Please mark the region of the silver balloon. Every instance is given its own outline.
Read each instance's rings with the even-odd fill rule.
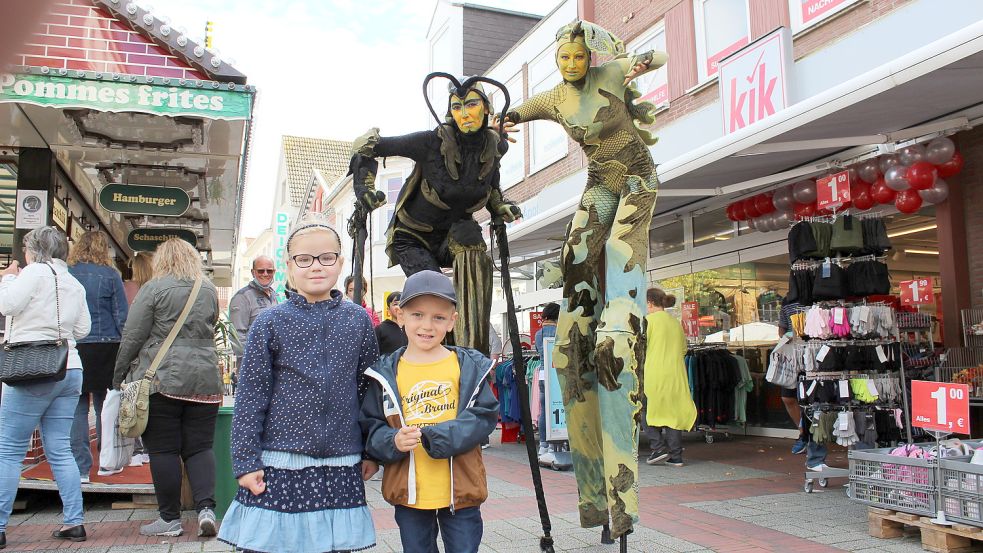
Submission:
[[[760,232],[769,232],[772,230],[770,224],[770,218],[767,214],[759,217],[755,219],[755,228]]]
[[[919,194],[924,201],[929,204],[937,204],[946,200],[949,193],[949,188],[947,183],[941,178],[937,178],[932,187],[924,190],[920,190]]]
[[[870,184],[874,184],[881,175],[880,167],[876,159],[870,159],[857,166],[857,172],[860,179]]]
[[[784,211],[777,211],[771,215],[773,215],[772,220],[776,230],[780,230],[787,229],[791,222],[791,218],[788,212]]]
[[[906,177],[907,167],[902,165],[894,165],[885,172],[884,177],[887,186],[897,191],[903,191],[911,187]]]
[[[757,230],[756,227],[757,224],[755,219],[751,218],[750,218],[746,220],[746,222],[749,228]]]
[[[929,142],[926,147],[925,160],[932,164],[939,165],[947,162],[952,159],[955,152],[955,144],[951,139],[944,137],[938,137]]]
[[[924,146],[920,144],[915,144],[901,150],[899,156],[902,165],[906,166],[910,166],[916,163],[924,160],[926,151]]]
[[[815,201],[817,196],[816,183],[812,180],[806,180],[793,184],[793,197],[796,202],[801,203],[811,203]]]
[[[878,157],[879,164],[879,168],[882,175],[886,175],[887,172],[890,167],[901,164],[901,162],[898,156],[893,154],[889,154]]]
[[[790,185],[777,189],[771,201],[778,211],[789,211],[794,205],[794,201],[792,186]]]
[[[859,179],[859,175],[858,171],[859,165],[855,165],[848,168],[847,170],[849,178],[850,185],[857,183]]]

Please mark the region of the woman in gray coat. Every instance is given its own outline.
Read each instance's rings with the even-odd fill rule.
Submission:
[[[142,378],[183,310],[196,279],[202,277],[203,283],[187,318],[158,368],[151,389],[148,425],[142,437],[150,456],[151,471],[159,506],[160,519],[141,527],[140,534],[148,536],[179,536],[183,532],[180,519],[181,461],[186,469],[198,515],[198,536],[215,536],[216,527],[214,510],[215,460],[212,448],[217,413],[222,401],[222,386],[214,340],[214,326],[218,317],[217,293],[213,284],[203,275],[201,257],[194,247],[180,239],[171,239],[159,245],[153,260],[154,278],[141,287],[129,311],[116,361],[113,386],[118,389],[128,375],[133,359],[139,360],[131,378]]]

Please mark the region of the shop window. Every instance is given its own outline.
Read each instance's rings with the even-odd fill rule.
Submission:
[[[669,105],[668,67],[664,66],[658,70],[647,73],[634,80],[642,96],[639,101],[648,101],[658,106],[664,106]],[[630,51],[637,53],[643,53],[652,50],[665,52],[667,48],[665,28],[664,23],[660,23],[649,33],[630,47]]]
[[[535,121],[528,125],[531,146],[530,165],[530,173],[535,172],[564,157],[568,151],[567,135],[561,126],[551,121]],[[529,64],[528,70],[531,94],[535,94],[549,90],[561,82],[562,78],[556,66],[554,48],[551,46]]]
[[[694,216],[693,219],[693,245],[697,246],[711,244],[721,241],[730,240],[736,236],[735,227],[735,223],[726,216],[726,212],[722,209],[712,211]]]
[[[501,158],[500,177],[500,186],[503,191],[520,182],[525,176],[524,158],[525,136],[528,131],[528,125],[519,125],[520,132],[510,134],[510,138],[515,139],[515,143],[509,143],[509,152]],[[521,72],[505,83],[510,93],[510,109],[521,104],[523,100],[523,84]],[[492,89],[491,99],[495,113],[500,113],[504,107],[504,95],[491,87],[486,87]]]
[[[694,15],[696,30],[697,63],[701,82],[716,76],[719,61],[747,45],[750,37],[749,9],[747,0],[695,0],[694,5]]]
[[[667,224],[649,230],[650,258],[657,258],[660,256],[682,251],[685,247],[683,221],[674,221]]]

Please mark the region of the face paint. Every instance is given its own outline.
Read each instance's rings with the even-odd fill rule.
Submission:
[[[485,107],[484,102],[479,94],[470,90],[463,101],[457,95],[451,95],[450,100],[450,112],[459,130],[464,133],[472,133],[481,129],[485,116]]]
[[[590,62],[590,56],[587,49],[584,45],[577,42],[568,42],[558,47],[557,51],[556,60],[557,66],[564,80],[568,82],[575,82],[583,79],[587,72]]]

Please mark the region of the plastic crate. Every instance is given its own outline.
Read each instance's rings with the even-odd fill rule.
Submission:
[[[936,513],[936,460],[928,459],[910,458],[888,455],[893,448],[849,451],[849,458],[851,498],[867,505],[933,517]],[[925,448],[930,448],[934,444],[919,444]]]
[[[969,457],[940,459],[939,464],[942,471],[942,494],[943,508],[947,517],[955,521],[976,526],[983,526],[983,466],[969,463]]]

